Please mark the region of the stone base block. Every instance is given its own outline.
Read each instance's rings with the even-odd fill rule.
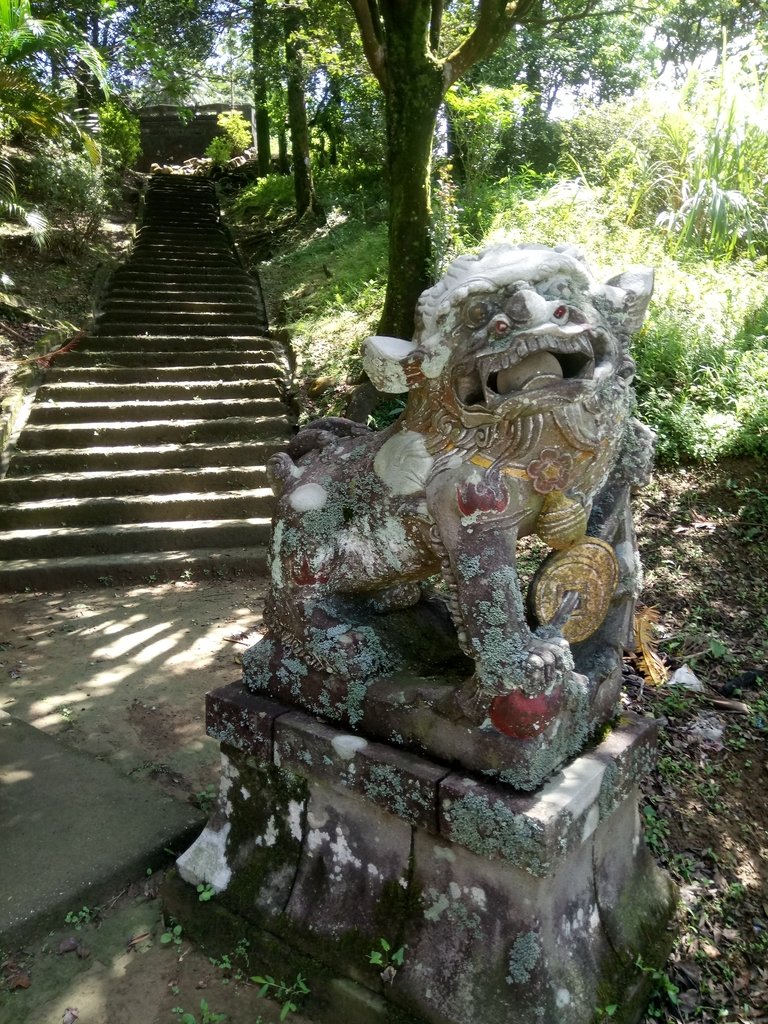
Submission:
[[[652,762],[656,730],[650,721],[628,716],[598,744],[571,763],[535,794],[524,794],[335,728],[231,686],[209,696],[209,728],[222,734],[222,785],[218,805],[202,836],[178,860],[179,877],[166,886],[167,909],[194,936],[231,949],[243,935],[252,942],[252,970],[291,980],[300,970],[313,992],[305,1011],[314,1019],[432,1024],[591,1024],[599,1007],[617,1004],[614,1021],[639,1021],[645,1001],[647,976],[635,964],[661,965],[672,940],[668,928],[674,905],[674,888],[646,851],[637,809],[636,779]],[[393,952],[404,947],[403,961],[371,965],[370,952],[382,949],[383,938]],[[210,882],[218,894],[209,904],[198,903],[193,885]]]

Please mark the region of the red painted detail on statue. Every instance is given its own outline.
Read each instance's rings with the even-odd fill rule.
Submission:
[[[300,586],[307,586],[326,583],[330,577],[330,573],[313,570],[308,557],[304,555],[300,563],[295,565],[292,573],[294,582]]]
[[[473,482],[469,481],[457,487],[457,504],[462,516],[470,516],[478,512],[503,512],[509,504],[509,495],[506,489],[499,480],[490,485],[486,481]]]
[[[490,718],[493,725],[497,730],[514,739],[533,739],[547,729],[557,714],[562,702],[562,689],[556,689],[551,693],[530,697],[520,690],[514,690],[494,698],[490,707]]]

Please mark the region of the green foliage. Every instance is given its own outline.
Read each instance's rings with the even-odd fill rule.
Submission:
[[[253,144],[253,136],[251,127],[240,111],[233,110],[220,113],[217,118],[217,123],[223,134],[214,137],[204,153],[218,165],[224,164],[233,156],[241,153]]]
[[[691,72],[685,85],[676,91],[646,91],[626,100],[587,109],[563,126],[564,140],[561,168],[572,173],[575,168],[587,184],[601,187],[618,216],[626,225],[656,225],[668,235],[671,253],[694,251],[716,259],[730,259],[740,252],[753,256],[768,251],[768,129],[768,85],[760,71],[762,55],[756,51],[729,58],[725,53],[718,70],[707,75]]]
[[[98,908],[92,908],[84,905],[80,910],[68,912],[65,917],[65,923],[73,926],[76,931],[79,931],[93,920],[98,913]]]
[[[261,178],[238,194],[231,208],[233,216],[240,220],[271,219],[292,210],[295,199],[292,179],[288,176],[276,174]]]
[[[251,127],[240,111],[232,110],[227,112],[220,113],[217,118],[217,123],[222,130],[225,137],[231,145],[234,155],[238,154],[253,145],[253,137]]]
[[[108,196],[102,169],[93,165],[83,152],[73,151],[68,145],[51,143],[45,145],[20,174],[20,186],[24,191],[25,197],[29,198],[45,212],[50,223],[52,235],[61,246],[77,251],[94,239],[109,208]]]
[[[174,1007],[171,1012],[179,1017],[180,1024],[223,1024],[227,1019],[227,1015],[225,1014],[212,1011],[205,999],[201,999],[200,1004],[200,1014],[199,1018],[195,1014],[185,1011],[182,1007],[178,1006]]]
[[[140,130],[139,119],[118,102],[111,101],[102,105],[98,112],[103,159],[116,169],[121,171],[133,164],[141,151]]]
[[[405,945],[393,951],[390,943],[383,938],[379,938],[378,948],[371,950],[368,956],[368,963],[381,968],[381,978],[389,982],[393,981],[398,969],[403,965],[405,956]]]
[[[177,948],[181,946],[182,940],[182,926],[179,924],[172,924],[166,931],[161,934],[160,939],[160,943],[167,945],[172,944],[176,946]]]
[[[213,899],[216,894],[216,891],[210,883],[201,883],[196,886],[196,890],[198,895],[198,900],[201,902],[207,902]]]
[[[289,1014],[296,1011],[300,1002],[309,994],[310,990],[306,984],[303,976],[299,973],[291,984],[284,980],[277,981],[270,975],[262,976],[258,975],[251,977],[252,981],[261,986],[258,993],[260,997],[271,997],[281,1004],[281,1010],[279,1016],[279,1021],[284,1021]]]
[[[525,106],[534,99],[524,86],[514,85],[508,88],[496,88],[486,85],[471,88],[463,85],[457,85],[447,93],[445,99],[456,144],[460,154],[465,190],[470,200],[474,197],[481,180],[487,175],[502,144],[503,134],[521,119]]]
[[[205,151],[205,156],[211,159],[216,166],[220,166],[226,163],[233,155],[232,147],[229,141],[223,136],[216,136],[210,142]]]

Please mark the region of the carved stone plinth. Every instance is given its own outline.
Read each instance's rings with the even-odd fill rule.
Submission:
[[[441,1024],[592,1024],[598,1006],[619,1005],[614,1021],[639,1021],[645,998],[646,975],[635,964],[661,964],[670,941],[667,929],[674,901],[673,888],[646,850],[637,813],[637,779],[650,768],[655,752],[655,723],[630,715],[534,793],[520,793],[499,782],[331,726],[306,713],[257,696],[237,682],[207,695],[207,732],[222,743],[222,781],[218,804],[202,836],[178,859],[179,878],[166,885],[166,908],[191,935],[230,951],[243,935],[250,939],[252,970],[292,980],[300,970],[313,993],[304,1010],[317,1021]],[[394,951],[405,946],[404,963],[386,972],[368,962],[383,937]],[[218,894],[209,904],[198,903],[193,885],[210,882]]]

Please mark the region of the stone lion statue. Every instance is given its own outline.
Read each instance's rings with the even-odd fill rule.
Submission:
[[[550,727],[576,678],[572,645],[589,645],[618,596],[631,601],[636,583],[633,535],[624,528],[628,492],[650,469],[652,434],[631,418],[633,362],[629,354],[629,337],[642,325],[653,284],[652,271],[638,267],[601,284],[593,280],[580,253],[572,247],[500,244],[455,260],[442,280],[420,297],[413,341],[373,336],[364,343],[364,367],[378,390],[408,394],[405,412],[387,429],[377,433],[340,417],[312,422],[269,464],[277,502],[270,559],[271,587],[266,608],[267,638],[245,661],[245,680],[254,689],[267,691],[266,676],[279,677],[296,696],[311,676],[322,712],[322,677],[358,689],[399,668],[398,644],[376,622],[423,599],[424,582],[436,576],[470,672],[456,690],[457,713],[512,737],[529,738]],[[535,534],[551,551],[523,596],[516,566],[520,540]],[[624,637],[609,641],[618,649]]]

